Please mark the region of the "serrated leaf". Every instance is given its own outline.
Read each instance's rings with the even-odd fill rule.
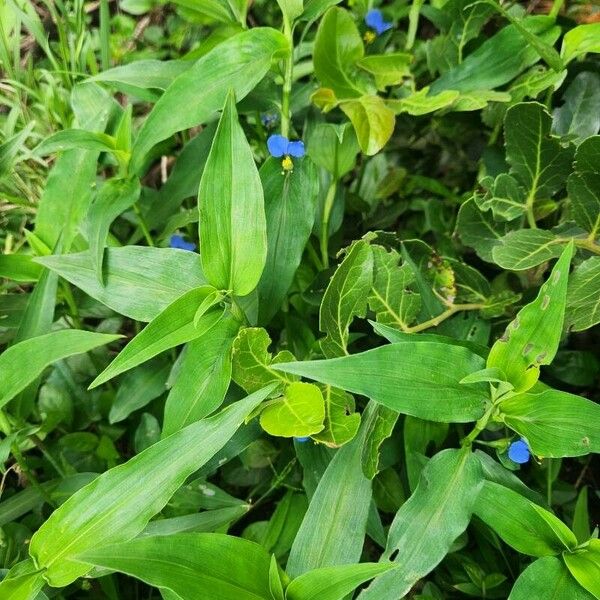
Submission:
[[[325,416],[325,411],[323,395],[320,389],[316,385],[305,383],[293,382],[286,387],[281,397],[271,400],[263,409],[260,415],[260,424],[270,435],[285,437],[303,437],[310,436],[322,430]]]
[[[327,335],[321,342],[322,351],[328,358],[347,354],[347,347],[349,335],[349,327],[355,317],[363,317],[366,313],[367,299],[372,283],[373,259],[371,249],[368,243],[364,241],[357,241],[350,249],[348,253],[332,277],[326,290],[320,307],[319,328]]]
[[[353,396],[340,389],[328,385],[320,387],[323,394],[325,410],[325,417],[323,430],[312,436],[317,441],[322,442],[331,447],[340,447],[352,439],[356,434],[359,428],[361,419],[360,414],[355,411],[355,404]]]
[[[415,280],[414,272],[408,264],[399,265],[400,255],[393,250],[388,252],[381,246],[372,246],[374,274],[373,283],[368,300],[370,309],[376,313],[376,319],[378,323],[395,327],[405,331],[415,320],[421,307],[420,296],[408,288]]]
[[[569,268],[573,251],[573,243],[566,247],[546,281],[541,287],[535,300],[521,309],[514,320],[509,324],[503,336],[494,343],[487,360],[487,367],[497,367],[506,374],[508,382],[514,386],[515,391],[526,391],[532,387],[538,379],[540,366],[551,363],[557,351],[562,332],[566,305],[566,299]]]
[[[576,395],[552,389],[548,389],[538,393],[525,393],[508,398],[500,404],[500,418],[512,429],[524,438],[535,455],[541,457],[555,457],[582,456],[591,453],[600,453],[600,405]]]
[[[290,351],[282,351],[273,356],[268,351],[271,341],[266,330],[262,328],[244,328],[239,333],[233,344],[233,369],[232,376],[235,382],[248,392],[255,391],[270,383],[288,384],[297,380],[298,378],[286,375],[273,369],[272,366],[278,363],[286,362],[295,358]]]
[[[580,264],[572,273],[569,282],[567,296],[567,322],[572,331],[582,331],[591,327],[600,322],[600,257],[592,257]]]

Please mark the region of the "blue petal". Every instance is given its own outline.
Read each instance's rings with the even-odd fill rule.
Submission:
[[[382,12],[378,9],[372,9],[367,12],[364,20],[367,26],[368,26],[376,31],[384,24],[383,16]]]
[[[277,134],[273,134],[268,138],[267,142],[267,146],[270,153],[273,157],[280,157],[287,153],[288,146],[289,142],[287,138],[281,135]]]
[[[311,437],[295,437],[294,440],[301,443],[306,442],[311,439],[309,438]]]
[[[530,453],[529,448],[526,442],[521,439],[510,444],[508,451],[508,455],[510,459],[514,462],[518,464],[523,464],[528,462],[530,457]]]
[[[377,28],[376,33],[379,35],[392,28],[393,24],[390,22],[385,22],[385,21]]]
[[[292,141],[294,142],[289,142],[286,153],[294,157],[299,158],[304,156],[305,152],[304,143],[301,141]]]
[[[190,251],[194,251],[197,245],[192,242],[186,242],[182,236],[178,235],[172,235],[170,239],[170,247],[172,248],[185,250]]]

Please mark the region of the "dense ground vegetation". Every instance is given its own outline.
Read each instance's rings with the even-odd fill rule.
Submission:
[[[437,600],[467,598],[587,600],[600,597],[599,495],[600,397],[600,10],[594,3],[567,1],[518,3],[493,0],[173,0],[0,0],[0,599],[214,600]]]

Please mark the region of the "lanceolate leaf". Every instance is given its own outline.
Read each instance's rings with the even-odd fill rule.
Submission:
[[[134,319],[147,322],[153,319],[175,300],[190,290],[207,283],[202,273],[200,258],[197,254],[181,250],[138,246],[127,246],[120,248],[107,248],[105,252],[104,269],[104,286],[99,283],[94,266],[94,262],[89,252],[42,257],[35,260],[84,291],[90,296],[121,314]]]
[[[200,217],[200,238],[202,265],[208,281],[218,289],[230,291],[239,296],[244,296],[252,292],[257,285],[265,265],[267,249],[266,228],[262,186],[252,153],[237,116],[233,93],[228,96],[200,183],[198,198]]]
[[[183,600],[194,600],[211,597],[227,600],[265,600],[270,598],[268,579],[270,555],[256,543],[235,537],[212,533],[191,534],[151,537],[145,537],[89,551],[77,558],[92,565],[122,572],[142,580],[155,587],[172,591]]]
[[[570,264],[574,246],[570,243],[563,252],[546,281],[540,289],[536,299],[519,311],[516,318],[509,324],[503,336],[496,341],[491,350],[487,362],[487,366],[500,368],[507,377],[507,381],[513,385],[516,391],[525,391],[533,386],[538,379],[540,366],[551,363],[556,353],[562,332],[566,303],[567,284]]]
[[[460,384],[461,379],[470,373],[482,369],[485,360],[465,348],[432,342],[400,342],[342,358],[281,364],[275,365],[274,369],[303,376],[366,396],[398,412],[434,421],[461,422],[475,421],[483,414],[488,395],[486,384]]]
[[[527,393],[511,397],[501,403],[501,419],[526,440],[533,453],[540,457],[555,457],[580,456],[592,453],[600,453],[600,405],[583,397],[556,390],[548,389],[539,393]]]
[[[157,103],[144,122],[133,147],[130,168],[131,172],[138,172],[142,166],[145,156],[155,144],[177,132],[206,122],[222,108],[230,89],[234,91],[236,97],[239,101],[246,96],[266,74],[274,59],[282,57],[290,51],[287,41],[281,33],[269,28],[255,28],[239,34],[215,48],[174,80]]]
[[[389,559],[391,555],[398,566],[395,570],[380,576],[358,597],[362,600],[395,600],[404,596],[416,582],[432,570],[445,557],[454,541],[468,526],[478,493],[484,483],[480,465],[468,447],[461,450],[445,450],[434,457],[423,471],[417,488],[411,497],[398,511],[390,528],[387,545],[382,560]]]
[[[239,322],[230,315],[224,315],[220,321],[200,337],[188,343],[174,384],[166,401],[162,435],[165,437],[194,422],[212,413],[222,402],[230,382],[232,365],[231,350],[234,339],[239,329]]]
[[[51,515],[31,540],[30,551],[39,566],[46,569],[44,576],[52,586],[65,586],[89,571],[91,566],[74,561],[75,556],[94,548],[131,539],[141,532],[153,515],[159,512],[189,475],[198,469],[223,447],[248,415],[272,390],[267,388],[232,405],[213,417],[193,424],[150,447],[124,464],[111,469],[80,490]],[[164,463],[165,455],[170,458],[168,465]]]
[[[71,356],[89,351],[118,339],[120,335],[110,335],[78,330],[60,330],[43,335],[27,339],[10,347],[0,355],[0,379],[2,386],[0,393],[0,408],[6,404],[40,375],[47,366],[57,361]]]
[[[359,241],[353,245],[331,279],[322,301],[320,310],[319,327],[326,335],[325,339],[321,341],[321,347],[326,357],[333,357],[347,354],[347,348],[350,324],[356,316],[364,316],[367,305],[367,299],[372,283],[372,276],[373,260],[370,246],[365,241]]]
[[[198,307],[204,298],[214,290],[209,286],[202,286],[188,292],[176,300],[147,325],[119,354],[115,360],[92,382],[90,389],[99,386],[117,375],[134,367],[170,348],[190,341],[200,336],[216,324],[222,316],[222,310],[214,309],[203,316],[196,326],[193,322]]]

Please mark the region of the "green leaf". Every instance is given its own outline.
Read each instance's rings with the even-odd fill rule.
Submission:
[[[270,597],[268,578],[270,558],[267,552],[256,543],[240,538],[214,533],[192,533],[169,536],[145,537],[89,551],[77,558],[97,567],[119,571],[142,580],[152,586],[172,591],[183,600],[193,600],[205,597],[211,597],[227,600],[264,600]]]
[[[380,151],[389,140],[394,130],[395,122],[394,111],[388,107],[383,99],[376,95],[363,95],[356,99],[347,100],[340,103],[340,108],[349,118],[355,130],[362,152],[370,156]]]
[[[521,34],[515,26],[511,24],[483,42],[477,49],[466,57],[462,62],[445,73],[431,85],[431,91],[435,93],[445,90],[456,90],[460,93],[494,89],[508,83],[528,67],[539,61],[539,55],[535,48]],[[531,16],[523,19],[520,24],[546,44],[553,44],[560,35],[560,28],[554,25],[554,20],[546,16]]]
[[[504,269],[517,270],[529,269],[549,260],[559,257],[564,249],[565,242],[549,231],[540,229],[521,229],[510,232],[499,240],[498,244],[492,248],[493,261]]]
[[[57,132],[47,138],[34,149],[35,154],[42,156],[53,153],[74,149],[83,149],[94,150],[100,152],[114,152],[116,149],[115,139],[111,136],[104,133],[88,131],[83,129],[66,129]]]
[[[591,327],[600,322],[600,304],[597,300],[600,296],[600,257],[592,257],[580,264],[573,272],[569,280],[567,296],[567,323],[572,331],[582,331]]]
[[[87,79],[88,82],[95,82],[110,83],[122,91],[128,91],[122,87],[131,88],[166,90],[176,77],[194,65],[190,61],[182,60],[175,60],[163,61],[151,59],[138,60],[103,71]]]
[[[10,174],[19,154],[26,149],[25,142],[30,135],[35,123],[29,122],[22,130],[7,138],[0,146],[0,179],[5,177]]]
[[[583,486],[578,494],[573,513],[572,529],[580,543],[584,543],[591,538],[590,524],[591,520],[588,505],[588,486]]]
[[[313,58],[315,74],[323,87],[331,88],[337,97],[342,99],[358,97],[367,91],[363,82],[358,79],[352,71],[352,67],[364,56],[364,46],[356,25],[349,12],[341,8],[333,7],[328,10],[320,21],[315,40]]]
[[[206,283],[201,267],[200,257],[192,252],[174,249],[134,246],[127,246],[120,248],[106,248],[104,263],[104,285],[100,284],[97,278],[92,257],[89,252],[66,255],[59,255],[36,258],[35,261],[41,264],[81,289],[90,296],[121,314],[136,320],[147,322],[152,320],[183,294]]]
[[[504,542],[519,552],[533,556],[539,556],[557,555],[566,550],[574,548],[577,544],[576,538],[566,525],[551,513],[540,507],[516,492],[498,484],[486,481],[477,498],[475,506],[475,514],[496,532]]]
[[[591,539],[587,545],[571,553],[567,552],[563,554],[563,558],[572,576],[578,581],[581,586],[589,592],[596,598],[600,598],[600,540],[596,539]]]
[[[234,96],[230,93],[225,104],[201,180],[198,196],[200,219],[200,241],[203,270],[209,282],[219,289],[230,291],[239,296],[244,296],[255,290],[264,268],[267,254],[267,238],[262,185],[251,150],[237,117]]]
[[[474,198],[480,209],[486,211],[491,209],[495,219],[500,220],[511,221],[523,215],[526,209],[525,200],[525,193],[514,177],[506,173],[500,173],[490,186],[485,196],[481,198],[475,195]]]
[[[585,71],[578,74],[570,84],[562,96],[563,105],[553,111],[553,129],[559,134],[580,143],[590,136],[596,135],[600,129],[600,77],[595,73]]]
[[[124,372],[150,359],[168,349],[190,341],[201,336],[218,322],[222,316],[222,311],[218,309],[208,312],[197,325],[194,325],[194,317],[198,306],[202,301],[213,289],[209,286],[202,286],[185,293],[176,300],[155,318],[136,336],[131,340],[106,369],[100,373],[92,383],[89,389],[96,387]]]
[[[31,559],[27,559],[14,565],[8,572],[0,583],[0,595],[3,599],[10,600],[40,600],[39,594],[44,586],[45,582],[42,572],[36,568]]]
[[[530,600],[534,598],[552,598],[568,600],[593,600],[593,596],[586,592],[571,575],[561,560],[552,556],[548,556],[539,559],[528,566],[517,579],[508,600]]]
[[[419,116],[449,107],[459,98],[460,94],[457,90],[446,90],[433,95],[429,95],[430,87],[425,87],[403,98],[388,100],[387,105],[397,114],[406,113],[415,116]]]
[[[363,57],[357,61],[357,66],[372,74],[375,80],[378,89],[383,90],[389,86],[401,84],[405,77],[410,76],[410,70],[409,66],[413,59],[412,55],[408,53],[399,52],[376,55],[370,55]]]
[[[225,315],[215,325],[198,338],[189,342],[185,349],[175,382],[169,393],[166,403],[162,436],[165,437],[192,423],[205,417],[219,407],[223,400],[230,383],[232,367],[231,348],[240,326],[238,321],[229,315]]]
[[[25,282],[30,282],[37,281],[40,277],[42,270],[39,265],[32,261],[33,256],[22,254],[4,254],[0,256],[0,277],[10,279],[14,281]]]
[[[428,449],[432,446],[436,449],[440,448],[447,436],[449,428],[447,424],[428,421],[409,416],[404,419],[403,435],[405,459],[406,465],[406,473],[410,490],[414,491],[418,485],[421,474],[425,465],[424,460]]]
[[[371,497],[371,482],[362,474],[361,461],[365,433],[372,414],[372,407],[366,409],[361,430],[353,440],[338,450],[324,472],[312,497],[308,509],[293,543],[287,565],[287,572],[293,578],[320,568],[356,563],[360,558],[363,546]],[[343,481],[343,494],[339,487]]]
[[[269,401],[260,414],[260,425],[271,435],[285,437],[305,437],[317,433],[322,430],[325,416],[324,399],[320,389],[315,385],[306,383],[294,382],[286,387],[281,397]]]
[[[589,233],[593,240],[600,231],[600,163],[598,159],[600,155],[600,136],[593,136],[582,142],[575,153],[575,172],[570,175],[567,182],[567,187],[571,204],[571,212],[576,223]]]
[[[368,300],[370,309],[376,313],[377,322],[384,325],[389,325],[401,330],[407,329],[415,320],[421,307],[420,295],[408,288],[415,280],[414,272],[410,266],[406,263],[399,266],[400,256],[395,250],[388,252],[381,246],[373,246],[372,250],[374,262],[374,274],[373,285]]]
[[[600,53],[600,23],[591,23],[589,24],[579,25],[566,32],[563,38],[561,50],[561,55],[565,63],[567,63],[580,56],[587,53]]]
[[[525,438],[533,453],[540,457],[561,457],[586,455],[590,453],[600,453],[600,405],[587,399],[569,393],[551,389],[547,389],[539,393],[526,393],[508,398],[500,403],[500,418],[509,427]]]
[[[318,123],[310,133],[307,148],[308,154],[317,165],[324,168],[333,176],[336,181],[352,169],[356,162],[356,156],[359,151],[359,147],[355,132],[349,123],[338,125],[330,123]]]
[[[0,393],[0,408],[12,399],[23,390],[41,374],[47,366],[59,360],[89,351],[95,348],[109,343],[122,337],[118,335],[103,334],[86,331],[65,329],[30,338],[13,345],[0,354],[0,379],[2,386]]]
[[[230,89],[234,91],[236,97],[239,101],[253,89],[269,70],[273,61],[290,52],[287,40],[281,33],[269,28],[255,28],[236,35],[220,44],[201,58],[190,68],[177,77],[161,97],[145,120],[132,149],[130,168],[132,173],[140,172],[146,155],[154,145],[179,131],[196,126],[209,120],[223,107]]]
[[[481,467],[469,448],[459,450],[446,450],[436,455],[426,466],[415,491],[406,503],[398,511],[390,528],[386,549],[382,561],[393,555],[397,568],[389,573],[381,575],[358,597],[362,600],[395,600],[406,595],[416,582],[435,568],[447,554],[456,538],[463,533],[468,526],[478,493],[483,483]]]
[[[394,565],[378,563],[363,563],[351,565],[344,565],[315,569],[309,572],[305,573],[294,579],[286,589],[286,600],[338,600],[345,597],[353,591],[360,585],[373,578],[394,568]]]
[[[104,254],[104,248],[111,223],[123,212],[137,202],[141,191],[140,182],[137,178],[130,179],[110,179],[101,188],[95,199],[89,208],[87,218],[87,234],[91,257],[94,264],[99,282],[103,285],[103,274],[102,269]]]
[[[538,379],[540,366],[550,364],[556,354],[563,329],[569,268],[573,251],[572,243],[565,248],[546,281],[541,287],[535,300],[523,307],[506,329],[505,333],[493,345],[487,360],[487,367],[497,367],[506,374],[508,382],[514,386],[515,391],[526,391],[533,386]]]
[[[39,566],[46,569],[44,576],[51,585],[57,587],[65,586],[89,572],[91,566],[75,562],[75,556],[94,548],[131,539],[141,532],[152,517],[160,511],[189,475],[196,471],[224,446],[245,419],[273,389],[266,388],[230,406],[213,417],[197,422],[153,445],[124,464],[109,470],[69,498],[61,507],[57,509],[34,535],[30,545],[30,553]],[[164,463],[166,455],[169,459],[168,469]]]
[[[482,369],[485,361],[465,348],[432,342],[402,342],[384,346],[354,355],[332,359],[280,364],[273,366],[277,370],[303,376],[353,392],[364,395],[398,412],[433,421],[450,422],[467,422],[476,420],[482,416],[488,397],[486,384],[463,385],[458,382],[469,373]]]
[[[382,405],[374,405],[372,408],[373,412],[370,419],[367,423],[362,458],[362,466],[363,472],[368,479],[372,479],[378,474],[381,469],[381,445],[391,436],[399,416],[398,413]]]
[[[282,384],[293,383],[298,378],[286,376],[272,368],[275,364],[295,359],[289,351],[281,351],[273,357],[268,351],[271,341],[267,332],[261,328],[244,328],[239,333],[233,344],[233,380],[249,393],[260,389],[266,385],[275,382]]]
[[[304,9],[303,4],[303,0],[277,0],[281,10],[286,19],[291,23],[301,15],[302,15]]]
[[[321,342],[322,351],[328,358],[346,354],[349,335],[349,327],[355,316],[362,317],[366,314],[367,299],[372,283],[373,259],[371,249],[368,243],[364,241],[354,243],[332,277],[323,297],[320,309],[319,328],[327,335]]]
[[[323,443],[331,447],[340,447],[352,439],[356,434],[359,428],[361,419],[360,414],[355,412],[355,404],[354,399],[351,395],[344,391],[327,385],[328,386],[321,386],[325,405],[325,418],[323,430],[312,436],[315,440]]]
[[[259,305],[259,323],[268,323],[281,306],[291,285],[313,227],[315,218],[319,181],[317,170],[311,160],[306,158],[295,161],[293,172],[282,173],[280,161],[270,157],[260,169],[260,174],[265,200],[267,247],[266,263],[258,285]]]

